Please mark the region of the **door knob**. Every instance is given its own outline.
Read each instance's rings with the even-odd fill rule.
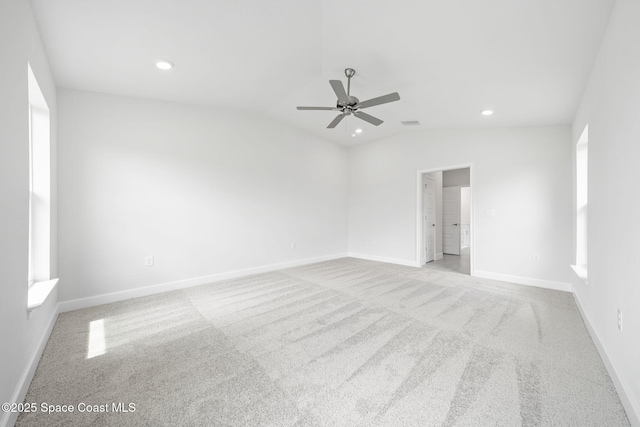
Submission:
[[[456,223],[452,225],[457,226],[459,225]]]
[[[432,224],[433,227],[435,227],[435,224]]]

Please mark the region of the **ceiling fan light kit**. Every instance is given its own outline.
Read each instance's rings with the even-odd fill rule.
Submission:
[[[351,115],[379,127],[384,121],[359,110],[366,108],[391,102],[397,101],[401,98],[397,92],[392,93],[360,102],[358,98],[350,95],[350,83],[351,79],[356,73],[354,69],[350,68],[345,68],[345,75],[348,79],[346,92],[342,80],[330,80],[329,82],[333,90],[337,97],[336,107],[304,107],[298,106],[297,110],[317,110],[338,111],[341,113],[333,119],[327,128],[335,128],[346,116]]]

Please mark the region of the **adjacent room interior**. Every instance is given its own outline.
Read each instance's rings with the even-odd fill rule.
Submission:
[[[424,219],[422,228],[418,227],[419,233],[418,239],[421,243],[421,250],[424,250],[421,263],[425,268],[436,269],[470,275],[471,271],[471,171],[470,167],[423,173],[423,188],[420,201],[423,212],[418,216]]]
[[[628,217],[640,209],[640,199],[631,191],[640,181],[636,160],[640,155],[640,3],[633,0],[569,0],[507,3],[491,0],[458,2],[312,1],[150,1],[3,0],[0,4],[0,255],[3,276],[0,291],[0,373],[1,427],[47,425],[443,425],[640,425],[640,295],[635,267],[640,226]]]

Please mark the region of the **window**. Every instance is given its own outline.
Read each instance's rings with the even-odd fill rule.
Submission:
[[[28,297],[28,309],[36,308],[42,304],[57,282],[57,279],[50,281],[50,231],[51,215],[50,204],[50,116],[49,109],[32,70],[28,64],[28,88],[29,108],[28,112],[29,122],[29,228],[28,273],[27,281],[29,286]]]
[[[581,279],[586,283],[587,281],[587,243],[588,234],[587,230],[588,216],[588,124],[583,131],[581,136],[576,146],[576,204],[576,259],[575,263],[572,267]]]

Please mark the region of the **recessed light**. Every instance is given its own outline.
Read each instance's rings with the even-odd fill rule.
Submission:
[[[173,62],[166,60],[157,60],[155,64],[157,68],[161,69],[162,70],[169,70],[173,68],[174,66]]]
[[[492,110],[483,110],[482,113],[482,115],[487,116],[493,115],[494,111]]]
[[[363,130],[360,128],[356,129],[355,131],[357,134],[362,133]]]
[[[355,133],[350,136],[352,137],[356,137],[357,135]]]

